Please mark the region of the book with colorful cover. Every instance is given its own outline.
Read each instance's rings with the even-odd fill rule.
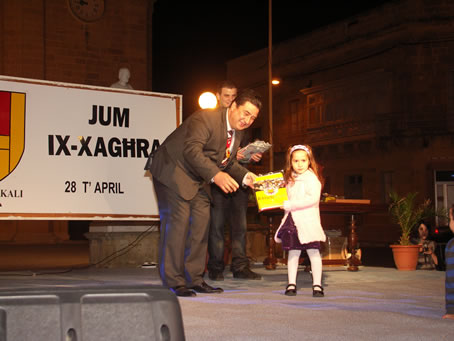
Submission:
[[[278,208],[283,207],[284,201],[288,200],[288,197],[282,172],[274,172],[268,174],[256,177],[254,184],[254,192],[258,207],[259,212],[266,210]]]

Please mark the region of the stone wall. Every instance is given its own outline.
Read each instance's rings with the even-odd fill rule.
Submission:
[[[0,38],[2,42],[0,53],[0,74],[10,76],[101,86],[108,86],[117,81],[119,67],[128,67],[131,72],[131,84],[136,90],[151,90],[151,16],[154,0],[110,1],[106,2],[104,13],[99,19],[93,22],[84,22],[78,19],[72,14],[67,1],[55,0],[0,0]]]

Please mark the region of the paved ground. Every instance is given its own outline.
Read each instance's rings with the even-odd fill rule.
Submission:
[[[358,272],[347,272],[344,267],[325,267],[323,279],[326,294],[325,298],[313,298],[311,294],[311,275],[301,270],[298,276],[298,296],[289,298],[283,294],[286,283],[286,268],[282,266],[273,271],[266,270],[258,264],[254,269],[263,275],[263,279],[259,281],[234,280],[228,271],[224,282],[215,282],[225,289],[224,294],[200,295],[194,298],[177,298],[182,312],[186,340],[397,340],[454,340],[454,321],[441,319],[444,312],[444,271],[398,271],[392,268],[362,266]],[[55,270],[47,272],[13,271],[0,273],[0,292],[38,288],[43,290],[61,287],[72,288],[89,286],[103,288],[128,288],[160,285],[156,269],[102,269],[88,268],[59,273]]]

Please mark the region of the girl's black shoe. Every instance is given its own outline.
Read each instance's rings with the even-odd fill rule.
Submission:
[[[313,290],[313,297],[324,297],[324,294],[323,287],[319,285],[314,285],[312,286]],[[321,290],[315,290],[315,288],[319,288]]]
[[[285,295],[290,296],[296,296],[297,294],[297,289],[295,284],[288,284],[285,291]]]

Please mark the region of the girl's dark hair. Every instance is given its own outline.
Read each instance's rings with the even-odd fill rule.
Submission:
[[[427,222],[423,220],[421,220],[417,223],[416,230],[418,230],[420,225],[423,224],[426,226],[428,233],[429,235],[431,232],[431,227],[430,223]]]
[[[288,148],[286,155],[286,163],[284,171],[284,179],[286,184],[294,182],[293,172],[292,167],[292,156],[294,152],[298,150],[302,150],[306,152],[308,156],[309,160],[309,169],[311,169],[317,177],[323,186],[324,182],[324,179],[321,173],[320,167],[316,161],[311,147],[308,145],[296,145]]]

